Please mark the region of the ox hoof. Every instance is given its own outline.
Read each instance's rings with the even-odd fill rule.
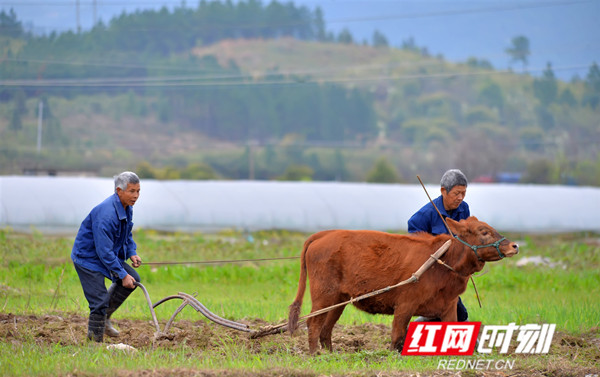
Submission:
[[[392,351],[396,351],[400,353],[402,352],[404,345],[404,340],[395,344],[391,344],[390,349]]]

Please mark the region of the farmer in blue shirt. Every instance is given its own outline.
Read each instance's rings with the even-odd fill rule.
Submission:
[[[132,237],[132,207],[140,196],[140,182],[138,176],[132,172],[124,172],[114,177],[115,187],[115,193],[96,206],[83,221],[76,236],[72,250],[71,257],[80,280],[86,298],[89,304],[88,339],[98,342],[102,342],[104,333],[115,338],[119,333],[111,324],[109,318],[131,293],[135,288],[134,283],[140,281],[139,275],[125,260],[130,259],[133,267],[138,268],[141,264],[141,260],[136,251],[136,245]],[[113,283],[107,291],[105,284],[105,278],[111,279]]]
[[[459,169],[452,169],[445,172],[441,180],[441,195],[432,201],[444,218],[450,218],[457,221],[468,218],[470,214],[469,206],[464,200],[468,183],[465,175]],[[442,220],[431,202],[425,205],[414,214],[408,221],[408,233],[425,232],[435,235],[449,233]],[[457,320],[461,322],[468,320],[468,313],[459,296],[457,307]],[[436,320],[421,317],[416,321],[427,321]]]

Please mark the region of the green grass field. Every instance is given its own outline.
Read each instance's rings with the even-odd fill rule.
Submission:
[[[204,349],[181,346],[173,348],[149,347],[140,351],[137,357],[108,351],[103,347],[85,342],[80,345],[48,344],[40,341],[34,330],[17,339],[8,335],[0,340],[0,375],[65,375],[77,370],[80,375],[123,375],[138,370],[159,370],[212,371],[217,374],[282,375],[370,375],[436,370],[436,358],[418,357],[403,357],[387,349],[388,333],[380,341],[382,349],[354,352],[335,352],[313,357],[297,351],[297,344],[306,343],[305,335],[291,339],[286,335],[274,335],[261,341],[259,349],[238,346],[239,339],[229,333],[216,333],[216,344]],[[597,341],[600,321],[600,235],[580,234],[526,236],[513,234],[508,237],[520,243],[522,252],[514,258],[491,264],[475,279],[483,307],[479,308],[472,284],[461,297],[469,310],[470,320],[491,324],[556,323],[560,338],[583,338]],[[299,259],[270,261],[209,264],[166,265],[145,264],[138,270],[153,302],[178,292],[193,294],[214,313],[233,320],[260,320],[273,324],[286,320],[288,307],[296,293],[299,271]],[[0,234],[0,313],[35,316],[75,314],[85,318],[88,313],[87,304],[69,257],[73,239],[44,236],[40,234],[22,235],[4,229]],[[242,234],[231,232],[216,234],[163,234],[142,229],[134,234],[143,262],[233,260],[298,256],[307,234],[279,231],[254,233],[252,243]],[[572,361],[564,360],[561,339],[556,354],[518,359],[521,368],[539,370],[553,364],[559,369],[590,368],[590,373],[600,370],[600,350],[575,357]],[[115,315],[117,319],[148,321],[151,317],[144,296],[136,291]],[[343,328],[373,323],[391,326],[391,316],[370,315],[348,307],[338,323]],[[547,256],[560,266],[515,266],[520,257]],[[180,303],[168,302],[156,309],[159,320],[167,320]],[[201,316],[189,307],[177,315],[177,321],[200,321]],[[303,314],[311,311],[308,293],[303,306]],[[206,321],[209,330],[218,326]]]

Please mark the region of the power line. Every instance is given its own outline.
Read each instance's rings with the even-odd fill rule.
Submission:
[[[511,141],[497,139],[492,141],[492,145],[503,147],[521,148],[542,147],[561,147],[570,146],[587,147],[589,146],[596,147],[600,141],[597,136],[592,137],[578,137],[565,143],[556,140],[534,141],[524,141],[519,139],[515,142]],[[280,148],[298,147],[302,148],[347,149],[362,149],[369,148],[369,143],[363,143],[352,141],[326,141],[312,140],[283,145],[280,141],[256,141],[256,147],[263,148],[270,147],[275,149]],[[44,150],[49,151],[59,151],[67,153],[81,153],[83,150],[88,151],[100,151],[124,149],[140,152],[154,151],[157,146],[125,145],[113,145],[75,146],[54,146],[52,145],[44,146]],[[232,141],[216,140],[217,142],[194,143],[194,146],[201,150],[210,150],[212,149],[223,150],[225,144],[232,148],[245,148],[249,144],[245,141]],[[0,146],[0,152],[10,151],[29,152],[34,152],[36,148],[35,145],[20,145],[16,146]],[[415,144],[406,141],[388,140],[387,150],[402,150]],[[510,129],[515,127],[506,127]]]
[[[175,65],[152,65],[121,63],[109,63],[98,60],[94,61],[69,61],[45,59],[9,58],[4,57],[0,62],[9,62],[33,64],[54,65],[63,65],[87,67],[114,68],[143,69],[179,71],[186,71],[210,73],[212,71],[217,71],[201,66],[194,67]],[[283,71],[275,72],[272,74],[310,74],[320,70],[327,71],[345,69],[386,69],[415,66],[419,67],[444,64],[444,62],[432,61],[415,63],[408,60],[407,62],[363,65],[356,65],[352,64],[343,66],[337,65],[334,68],[308,69],[301,71]],[[567,49],[551,50],[553,51],[536,49],[535,54],[554,52],[552,53],[571,53],[589,49],[589,44],[578,44],[574,43],[569,45]],[[486,57],[478,58],[476,60],[486,60],[491,57],[505,56],[507,53],[499,53],[493,54],[487,54]],[[214,56],[207,54],[199,57]]]
[[[510,9],[519,9],[536,8],[548,6],[563,5],[568,5],[588,2],[592,2],[595,0],[559,0],[557,1],[548,1],[544,2],[532,1],[524,5],[522,1],[513,2],[518,4],[499,7],[491,7],[495,10],[500,10],[505,8]],[[165,4],[165,0],[117,0],[113,1],[107,0],[102,0],[100,5],[112,7],[117,6],[164,6],[181,7],[181,3],[175,3]],[[34,0],[30,1],[24,0],[19,1],[1,1],[0,6],[4,7],[17,6],[58,6],[73,7],[73,1],[38,1]],[[336,0],[329,2],[338,4],[349,3],[360,3],[371,4],[375,2],[388,4],[396,2],[401,4],[405,1],[344,1]],[[95,0],[80,1],[82,5],[94,6]],[[438,12],[427,12],[426,15],[440,13]],[[314,1],[315,5],[323,1]],[[506,4],[507,2],[498,1],[498,3]],[[424,3],[420,1],[414,1],[414,3]],[[190,9],[195,9],[192,7],[186,7]],[[489,8],[479,8],[484,10]],[[468,12],[471,10],[465,10]],[[280,2],[285,3],[285,1]]]
[[[448,10],[407,14],[397,14],[341,19],[335,19],[327,21],[329,24],[334,23],[357,22],[400,19],[414,19],[430,17],[451,16],[465,14],[519,10],[552,7],[559,6],[567,6],[592,2],[595,0],[584,0],[566,1],[562,0],[560,1],[555,1],[537,2],[524,4],[520,3],[513,3],[475,8],[476,9],[464,9]],[[205,23],[201,25],[196,25],[189,29],[190,31],[197,28],[217,27],[221,29],[241,29],[256,28],[268,26],[284,26],[300,23],[290,23],[277,25],[253,24],[252,23],[229,26],[216,24],[209,25]],[[123,29],[133,33],[138,32],[143,33],[154,30],[168,31],[169,28],[159,27],[135,28],[134,27]],[[135,1],[126,3],[129,5],[141,5],[164,4],[164,1],[149,1]],[[44,2],[43,5],[73,5],[72,1],[68,2],[64,1],[57,1],[55,2]],[[124,1],[118,1],[108,2],[104,1],[102,5],[125,5]],[[41,5],[41,2],[33,1],[26,1],[17,3],[23,5],[34,4]],[[168,69],[191,70],[190,69],[182,67],[180,68],[165,68]],[[87,1],[95,6],[96,0]],[[7,4],[14,4],[9,2]]]
[[[73,88],[80,87],[112,87],[116,88],[124,87],[214,87],[249,86],[296,85],[320,83],[356,83],[367,82],[398,81],[414,79],[438,79],[515,74],[513,70],[498,70],[494,71],[462,72],[447,72],[422,74],[384,75],[366,77],[322,78],[287,78],[279,80],[249,81],[209,81],[217,79],[213,77],[198,76],[152,77],[120,77],[81,79],[1,80],[0,86],[40,87],[61,88],[69,87]],[[573,65],[571,66],[560,66],[552,68],[554,72],[576,70],[586,68],[590,65]],[[529,68],[528,73],[542,72],[548,68]]]
[[[73,7],[73,1],[28,1],[3,1],[0,5],[5,6],[58,6]],[[139,1],[133,0],[122,0],[112,1],[102,0],[101,5],[106,6],[138,6],[142,5],[157,6],[161,6],[165,4],[165,0],[158,0],[154,1],[150,0],[143,0]],[[86,3],[92,7],[94,0],[89,0],[87,1],[81,1],[82,4]]]
[[[557,6],[574,5],[584,3],[589,3],[596,0],[579,0],[571,1],[559,0],[561,1],[538,2],[527,4],[516,4],[497,6],[474,8],[476,9],[464,9],[448,10],[407,14],[392,14],[352,18],[327,20],[327,24],[344,23],[354,23],[370,21],[396,20],[399,19],[414,19],[436,17],[454,16],[458,15],[521,10],[553,7]],[[31,2],[8,3],[8,5],[31,6],[72,6],[73,2],[39,2],[33,1]],[[151,2],[147,0],[138,2],[130,1],[126,3],[121,1],[109,2],[103,2],[102,5],[164,5],[164,1]],[[228,27],[233,29],[261,27],[270,26],[263,24],[238,24]],[[123,29],[132,32],[146,32],[150,30],[166,30],[162,28],[131,28]],[[287,26],[300,24],[301,23],[290,23],[280,24],[276,26]],[[51,28],[53,27],[38,26],[35,28]],[[216,23],[209,26],[215,28]],[[205,25],[200,25],[196,27],[202,28]]]
[[[9,62],[33,64],[54,65],[83,66],[106,68],[120,68],[141,69],[160,70],[183,71],[201,72],[205,74],[204,76],[198,76],[166,77],[168,78],[184,80],[193,79],[198,79],[202,77],[209,79],[252,79],[252,76],[245,74],[224,74],[218,71],[218,75],[209,76],[214,70],[208,70],[203,67],[191,67],[152,65],[124,64],[90,62],[80,62],[39,59],[4,58],[3,61]],[[385,70],[414,67],[418,68],[442,65],[446,63],[432,60],[424,62],[403,62],[379,64],[355,65],[356,64],[330,66],[308,69],[291,69],[261,74],[262,78],[285,75],[315,75],[320,74],[331,75],[332,72],[339,72],[343,70],[361,71],[376,70]],[[116,80],[123,81],[122,77],[117,78],[92,78],[84,80]],[[144,80],[145,78],[139,76],[139,79]],[[161,78],[157,76],[156,79]]]
[[[522,5],[524,4],[503,6],[485,7],[474,9],[465,9],[428,12],[409,14],[405,14],[387,15],[367,17],[342,19],[338,20],[329,20],[328,23],[346,23],[372,21],[376,21],[400,19],[411,19],[435,17],[453,16],[457,15],[483,13],[506,11],[520,10],[551,7],[591,2],[595,0],[579,0],[577,1],[559,1]]]

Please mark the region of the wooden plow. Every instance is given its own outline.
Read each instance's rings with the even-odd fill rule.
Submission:
[[[185,307],[189,305],[208,319],[216,324],[236,330],[249,333],[251,338],[254,339],[269,335],[281,333],[287,331],[287,322],[282,324],[266,326],[255,330],[251,329],[248,325],[226,319],[219,316],[208,310],[195,296],[180,292],[176,295],[168,296],[153,304],[146,288],[140,283],[136,282],[135,285],[143,291],[151,313],[153,322],[156,329],[155,338],[166,337],[171,326],[175,318]],[[448,240],[433,254],[427,260],[410,278],[391,286],[386,287],[357,297],[311,313],[300,318],[298,322],[303,322],[312,317],[326,313],[338,307],[343,306],[380,294],[384,293],[401,286],[412,283],[417,283],[421,275],[431,267],[436,262],[445,266],[445,263],[439,259],[446,251],[450,247],[451,240]],[[154,308],[172,299],[180,299],[183,301],[167,322],[163,331],[161,331]]]

